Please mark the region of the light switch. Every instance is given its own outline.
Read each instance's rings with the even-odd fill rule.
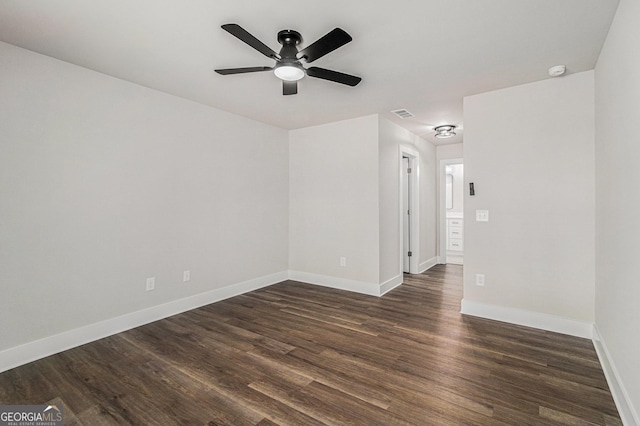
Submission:
[[[489,211],[487,210],[476,210],[476,221],[481,222],[488,222],[489,220]]]

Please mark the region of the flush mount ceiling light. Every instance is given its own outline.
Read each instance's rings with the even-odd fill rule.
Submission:
[[[448,138],[453,136],[457,134],[455,132],[456,126],[454,125],[442,125],[434,128],[436,138]]]

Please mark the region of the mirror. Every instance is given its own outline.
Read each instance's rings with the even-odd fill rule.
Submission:
[[[446,174],[446,209],[450,210],[451,209],[453,208],[453,175],[451,174]]]

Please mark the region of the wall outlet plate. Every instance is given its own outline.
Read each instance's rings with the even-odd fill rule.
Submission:
[[[189,282],[190,280],[190,270],[185,270],[183,273],[183,282]]]
[[[479,286],[484,286],[485,284],[485,275],[483,274],[476,274],[476,285]]]
[[[476,221],[481,222],[488,222],[489,220],[489,211],[487,210],[476,210]]]
[[[146,291],[151,291],[155,289],[155,277],[151,277],[146,279]]]

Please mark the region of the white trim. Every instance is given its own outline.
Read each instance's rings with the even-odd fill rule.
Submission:
[[[399,145],[399,209],[400,258],[400,271],[404,271],[404,241],[403,218],[404,214],[403,199],[402,195],[403,191],[403,156],[409,157],[412,171],[409,177],[411,180],[411,195],[410,200],[411,204],[410,209],[412,213],[410,217],[411,241],[413,243],[411,249],[412,255],[409,266],[409,273],[413,274],[417,274],[419,270],[418,260],[420,257],[420,213],[419,209],[420,203],[420,186],[419,188],[420,160],[419,153],[414,147],[403,145]]]
[[[420,263],[419,268],[419,273],[422,273],[439,263],[438,260],[440,259],[436,257],[434,257],[424,262]]]
[[[447,212],[446,215],[446,219],[464,219],[464,213],[460,212]]]
[[[485,304],[473,301],[462,299],[461,304],[461,313],[467,315],[475,316],[509,323],[521,325],[578,337],[592,339],[593,333],[593,323],[585,322],[563,317],[518,309]]]
[[[446,264],[446,260],[445,262],[446,256],[437,256],[437,264]]]
[[[300,271],[290,270],[289,273],[289,279],[306,283],[318,285],[327,287],[375,296],[380,296],[380,288],[379,284],[365,282],[342,278],[305,272]]]
[[[379,295],[381,296],[387,293],[395,288],[399,286],[403,283],[404,276],[405,275],[401,274],[397,276],[392,278],[381,284],[380,285]]]
[[[640,425],[640,417],[635,409],[611,356],[603,339],[596,325],[594,325],[593,340],[594,346],[599,359],[612,395],[620,416],[624,425]]]
[[[8,349],[0,352],[0,372],[8,370],[51,355],[109,336],[190,310],[284,281],[288,279],[288,272],[285,271],[249,280],[162,304],[64,332]]]

